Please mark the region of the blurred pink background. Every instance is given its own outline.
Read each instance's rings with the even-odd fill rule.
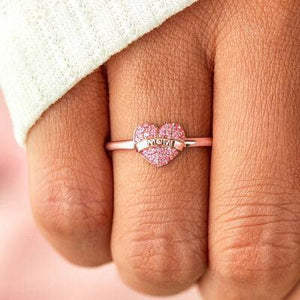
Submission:
[[[119,279],[115,267],[111,264],[96,269],[87,269],[74,266],[62,259],[47,243],[41,236],[35,227],[31,215],[28,196],[27,175],[24,150],[18,147],[14,141],[11,124],[3,98],[0,93],[0,242],[0,300],[83,300],[99,300],[123,300],[166,299],[161,297],[149,297],[136,293],[125,287]],[[180,295],[166,298],[172,300],[194,300],[199,299],[198,291],[194,288]]]

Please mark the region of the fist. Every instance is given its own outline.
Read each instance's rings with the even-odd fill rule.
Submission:
[[[183,291],[197,282],[204,299],[300,299],[300,225],[300,0],[202,0],[178,14],[113,57],[104,65],[80,82],[46,112],[29,133],[27,147],[33,214],[42,232],[54,247],[71,262],[86,266],[97,266],[113,260],[125,282],[138,291],[158,295],[168,295]],[[213,137],[213,148],[196,148],[185,151],[169,164],[161,168],[153,167],[134,151],[113,151],[112,159],[105,151],[105,141],[130,140],[135,127],[146,122],[160,125],[171,122],[180,123],[189,137]]]

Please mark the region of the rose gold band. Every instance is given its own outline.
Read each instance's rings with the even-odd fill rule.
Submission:
[[[117,150],[132,150],[136,149],[136,144],[132,141],[118,141],[114,142],[110,142],[106,143],[106,150],[110,151]],[[184,146],[185,147],[189,148],[190,147],[208,147],[212,146],[212,138],[206,137],[202,137],[204,138],[188,138],[183,142]]]

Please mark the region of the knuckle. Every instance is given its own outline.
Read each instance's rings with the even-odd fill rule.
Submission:
[[[94,191],[88,183],[88,179],[82,180],[85,176],[79,176],[77,170],[70,167],[65,167],[58,170],[49,170],[41,182],[34,197],[33,213],[39,225],[47,232],[57,235],[72,237],[86,236],[88,234],[92,234],[99,230],[110,225],[111,208],[108,199],[105,199],[101,192]]]
[[[240,1],[233,6],[233,1],[227,1],[228,10],[224,10],[222,17],[219,22],[218,40],[229,42],[226,46],[230,46],[230,42],[238,41],[238,43],[234,43],[235,47],[239,44],[239,47],[251,46],[255,50],[268,47],[268,50],[281,48],[286,49],[292,47],[296,48],[299,47],[300,39],[299,40],[300,24],[299,19],[300,11],[299,6],[295,1],[265,0],[260,1]],[[261,46],[256,45],[259,40]],[[239,36],[239,41],[235,38]]]
[[[270,283],[275,283],[274,278],[283,279],[284,274],[288,273],[292,270],[299,270],[300,263],[295,251],[288,249],[284,246],[278,246],[275,242],[272,246],[270,243],[265,242],[260,245],[251,244],[247,244],[237,241],[224,249],[220,250],[224,252],[214,267],[219,275],[223,278],[229,279],[235,282],[250,282],[254,283],[259,282],[263,285],[270,285]]]
[[[239,182],[235,188],[228,190],[222,194],[218,203],[220,203],[220,212],[216,217],[218,229],[222,234],[218,234],[213,242],[213,253],[219,257],[214,260],[214,267],[220,275],[237,281],[264,282],[268,284],[275,284],[274,276],[278,279],[282,280],[286,270],[288,273],[299,273],[300,236],[299,232],[300,222],[300,204],[299,200],[300,192],[295,188],[286,188],[287,183],[274,180],[262,184],[261,181],[254,181],[249,186],[249,181],[245,182]]]
[[[158,236],[139,234],[137,236],[131,239],[126,248],[123,259],[126,261],[126,268],[134,278],[146,287],[155,287],[156,290],[163,291],[179,291],[186,288],[197,280],[201,274],[203,265],[203,262],[199,261],[199,255],[194,253],[192,249],[189,248],[190,245],[186,245],[186,241],[175,241],[169,236],[162,235]]]
[[[144,190],[137,193],[143,195],[143,201],[136,201],[133,206],[127,210],[132,212],[128,217],[132,225],[129,230],[122,234],[122,237],[117,246],[121,250],[117,251],[119,255],[116,262],[120,269],[121,273],[130,274],[135,279],[132,281],[138,281],[143,288],[148,293],[153,293],[146,287],[151,287],[160,293],[165,294],[181,291],[193,283],[201,276],[205,269],[206,261],[206,230],[201,231],[199,221],[195,216],[195,208],[182,207],[182,202],[178,200],[178,194],[170,193],[163,193],[161,196],[158,191],[148,191],[148,199]],[[171,203],[168,197],[172,197]],[[167,204],[172,203],[172,207]]]

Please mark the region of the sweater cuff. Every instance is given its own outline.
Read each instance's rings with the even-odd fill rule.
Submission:
[[[54,1],[44,0],[12,0],[1,2],[0,7],[0,81],[13,122],[15,137],[20,145],[25,145],[27,133],[46,109],[61,97],[79,81],[102,64],[112,55],[118,52],[135,40],[159,25],[169,17],[195,2],[195,0],[78,0],[58,0]]]

